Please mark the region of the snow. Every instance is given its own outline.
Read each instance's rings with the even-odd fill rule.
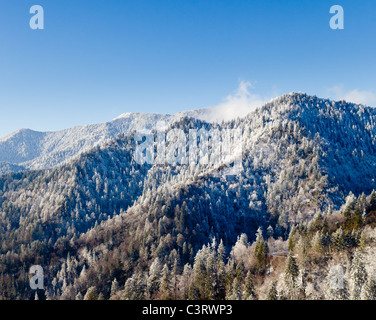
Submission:
[[[119,135],[135,130],[141,132],[155,128],[162,123],[168,125],[185,117],[190,117],[208,121],[215,112],[215,108],[202,109],[179,112],[173,115],[165,114],[141,113],[136,113],[130,112],[121,114],[110,122],[80,126],[54,132],[40,132],[27,129],[20,129],[0,139],[0,174],[12,171],[30,170],[51,168],[61,164],[94,147],[102,144],[106,141]]]
[[[124,113],[109,122],[75,127],[55,132],[40,132],[27,129],[21,129],[0,139],[0,174],[11,171],[15,171],[51,168],[70,160],[78,155],[119,135],[135,130],[141,132],[173,123],[184,117],[190,117],[209,122],[220,122],[226,119],[218,117],[223,107],[221,106],[180,112],[173,115],[148,113]],[[369,165],[376,163],[371,150],[374,145],[376,116],[371,109],[343,102],[335,103],[329,100],[320,99],[301,93],[291,93],[272,100],[264,106],[256,109],[242,118],[250,127],[245,130],[245,134],[249,136],[251,144],[258,145],[261,158],[271,152],[271,145],[267,140],[260,143],[266,131],[283,124],[289,120],[296,120],[311,133],[319,131],[324,140],[330,141],[332,135],[331,130],[341,122],[342,136],[347,136],[351,130],[350,141],[340,142],[344,144],[359,145],[358,151],[353,157],[358,158],[358,152],[364,160],[367,156]],[[356,117],[356,127],[348,128],[346,123]],[[311,122],[313,118],[321,119],[322,123]],[[354,148],[345,152],[353,152]],[[325,122],[325,127],[320,127]]]

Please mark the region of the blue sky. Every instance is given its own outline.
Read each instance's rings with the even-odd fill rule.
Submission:
[[[263,99],[294,91],[302,91],[320,96],[362,101],[376,106],[375,58],[376,46],[376,1],[314,0],[142,0],[1,0],[0,16],[0,137],[20,128],[29,128],[42,131],[63,129],[76,125],[108,121],[124,112],[147,112],[170,113],[220,104],[245,81],[252,84],[251,93]],[[330,7],[336,4],[342,5],[345,12],[345,30],[333,30],[329,28]],[[42,5],[45,12],[45,30],[32,30],[29,26],[31,5]]]

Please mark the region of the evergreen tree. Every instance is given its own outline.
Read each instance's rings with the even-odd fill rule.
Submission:
[[[183,294],[183,299],[188,299],[189,290],[191,286],[192,269],[191,266],[187,263],[184,267],[183,271],[182,280],[182,284],[184,289]]]
[[[170,300],[171,298],[171,289],[170,274],[169,269],[167,264],[165,264],[162,270],[162,272],[160,284],[160,299],[165,300]]]
[[[343,266],[339,264],[330,268],[326,281],[327,285],[326,297],[331,300],[349,300],[349,295],[348,282],[346,279]]]
[[[194,282],[192,282],[189,288],[188,299],[189,300],[199,300],[200,298],[200,294],[199,290],[196,286]]]
[[[362,227],[363,223],[362,213],[360,205],[357,202],[357,204],[354,211],[352,221],[353,219],[352,225],[353,223],[352,228],[355,229],[360,229]]]
[[[346,204],[345,208],[343,212],[344,216],[347,218],[351,217],[352,214],[355,208],[356,204],[356,199],[351,191],[349,195],[346,199]]]
[[[254,283],[252,278],[252,274],[249,270],[245,279],[244,292],[244,298],[247,300],[256,300],[257,298],[255,290]]]
[[[119,290],[119,286],[118,282],[116,278],[114,278],[114,279],[111,286],[111,296],[114,296]]]
[[[267,300],[278,300],[278,295],[277,286],[276,282],[273,281],[270,289],[269,290],[267,297]]]
[[[294,238],[296,230],[294,225],[291,229],[288,240],[288,247],[289,251],[293,251],[295,246],[295,240]]]
[[[288,297],[292,299],[296,299],[298,294],[297,281],[297,280],[299,273],[299,268],[293,255],[290,253],[287,260],[287,264],[285,272],[285,281],[287,288],[287,293]]]
[[[345,249],[345,235],[343,230],[341,227],[336,230],[332,237],[333,239],[333,246],[336,251],[341,251]]]
[[[145,292],[147,289],[147,284],[146,284],[144,279],[144,275],[136,274],[135,273],[132,277],[127,279],[124,286],[124,289],[122,297],[123,300],[143,300],[144,298]]]
[[[205,296],[206,272],[206,268],[203,255],[203,251],[206,251],[206,247],[204,246],[203,250],[199,250],[194,259],[193,271],[194,281],[194,286],[195,290],[198,290],[200,298]]]
[[[149,271],[149,275],[147,281],[147,292],[148,296],[152,299],[157,291],[159,290],[160,281],[161,273],[161,269],[162,269],[160,261],[158,257],[153,261],[153,262],[150,267]]]
[[[304,262],[306,260],[308,256],[306,240],[304,236],[300,235],[299,234],[299,238],[296,245],[296,250],[298,254]]]
[[[178,278],[177,280],[178,272],[178,267],[179,265],[178,260],[179,259],[175,258],[173,267],[171,275],[173,292],[173,296],[174,300],[176,300],[178,287]]]
[[[218,299],[224,299],[226,290],[226,280],[225,265],[224,261],[225,257],[225,248],[223,244],[223,241],[221,240],[219,245],[217,249],[217,289]]]
[[[351,270],[351,279],[353,283],[352,299],[357,300],[359,300],[362,289],[362,288],[367,282],[367,277],[368,279],[367,273],[363,259],[363,257],[359,250],[355,251],[352,263]]]
[[[93,286],[89,288],[88,289],[84,297],[84,300],[97,300],[98,297],[97,294],[96,288]]]
[[[242,300],[242,296],[241,289],[240,280],[239,282],[238,278],[234,278],[231,288],[231,293],[228,299],[229,300]]]
[[[134,285],[133,280],[132,278],[128,278],[125,283],[124,288],[123,294],[122,297],[123,300],[133,300],[134,290]]]
[[[360,235],[359,244],[358,242],[359,250],[362,252],[366,251],[365,250],[366,245],[367,241],[364,231],[362,231]]]
[[[316,253],[321,254],[323,251],[323,239],[321,231],[317,231],[312,239],[311,244],[312,248]]]
[[[217,285],[218,287],[217,280],[217,272],[216,263],[215,248],[208,248],[209,253],[206,260],[206,270],[205,291],[205,298],[211,300],[212,300],[216,299],[217,295]]]
[[[245,269],[244,265],[242,261],[239,261],[236,265],[235,274],[235,276],[240,282],[243,278]]]
[[[290,278],[291,279],[295,282],[299,274],[299,268],[293,255],[291,252],[288,256],[287,262],[287,266],[285,272],[286,277]]]
[[[264,274],[266,270],[267,264],[267,260],[268,248],[267,244],[263,238],[261,228],[259,228],[256,235],[256,240],[254,252],[254,255],[256,259],[256,270],[255,270],[257,274]]]

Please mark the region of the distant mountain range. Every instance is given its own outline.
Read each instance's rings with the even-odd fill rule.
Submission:
[[[150,130],[156,127],[159,122],[163,122],[167,125],[185,116],[192,117],[199,119],[208,119],[216,112],[211,108],[204,109],[181,112],[174,115],[142,113],[124,113],[110,122],[80,126],[54,132],[40,132],[27,129],[21,129],[0,139],[0,174],[19,171],[51,168],[67,161],[73,158],[81,153],[101,144],[110,139],[122,134],[133,131],[139,131]]]

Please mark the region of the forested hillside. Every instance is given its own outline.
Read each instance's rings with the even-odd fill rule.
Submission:
[[[11,173],[0,176],[0,297],[4,299],[35,299],[35,292],[29,286],[29,269],[31,265],[41,265],[44,271],[45,289],[37,291],[39,299],[289,299],[376,298],[376,285],[374,281],[376,201],[376,126],[376,112],[373,108],[311,97],[304,94],[289,94],[276,99],[242,119],[217,124],[186,117],[170,124],[168,129],[181,129],[188,138],[189,129],[241,129],[242,163],[243,169],[235,175],[223,175],[227,165],[177,164],[142,164],[135,162],[135,131],[125,133],[82,154],[65,164],[46,170]],[[328,276],[342,267],[345,287],[336,291],[331,289]]]

